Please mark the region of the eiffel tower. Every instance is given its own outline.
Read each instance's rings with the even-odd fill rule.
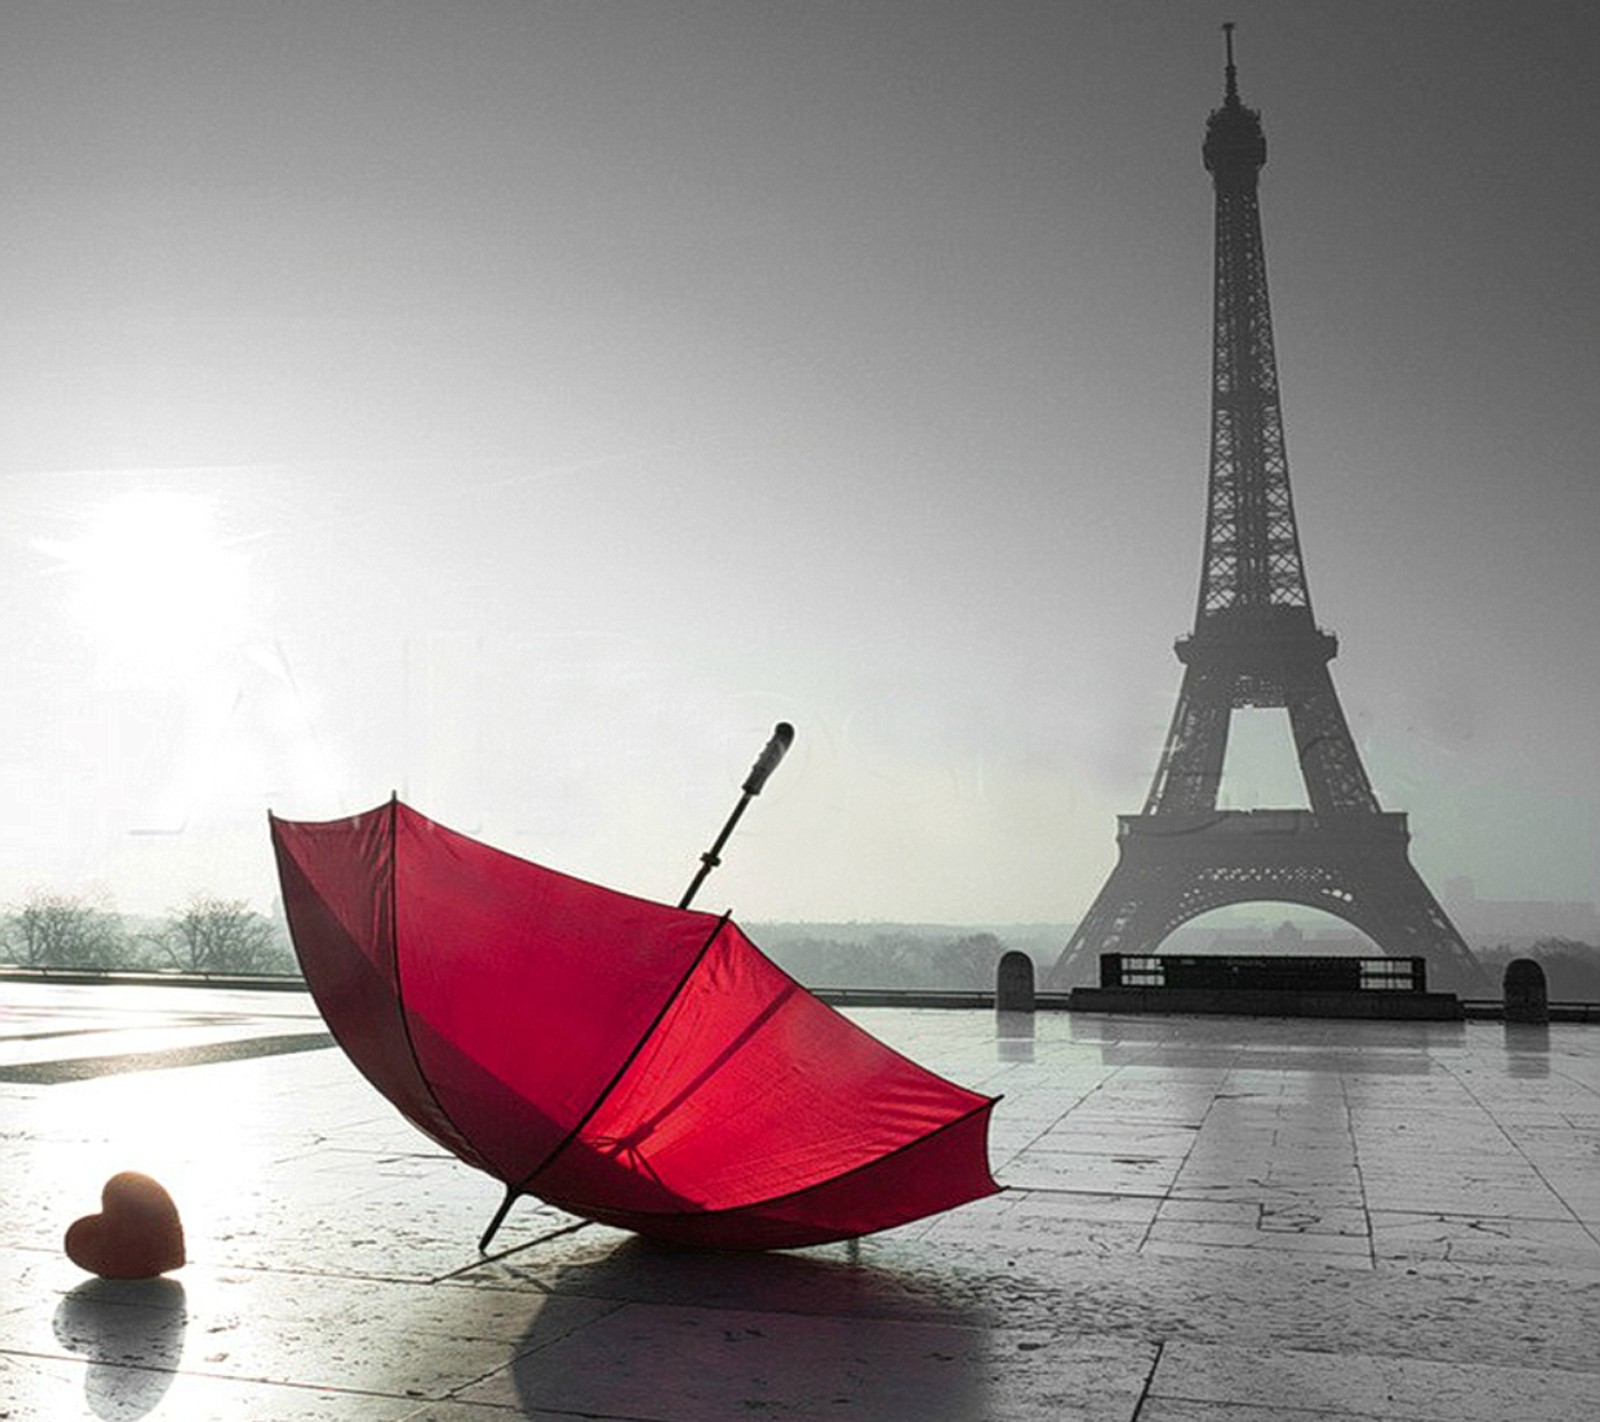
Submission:
[[[1239,101],[1230,25],[1226,25],[1225,99],[1209,116],[1202,154],[1215,188],[1215,266],[1210,467],[1204,553],[1194,631],[1175,643],[1184,671],[1177,707],[1142,814],[1119,816],[1118,863],[1049,975],[1051,988],[1091,983],[1100,953],[1149,954],[1178,926],[1210,910],[1246,902],[1279,901],[1321,909],[1358,928],[1390,956],[1425,958],[1431,989],[1490,995],[1484,972],[1409,860],[1406,814],[1381,810],[1347,724],[1328,669],[1338,641],[1314,622],[1291,497],[1257,193],[1267,149],[1259,115]],[[1286,710],[1310,809],[1220,810],[1217,803],[1233,710],[1247,707]]]

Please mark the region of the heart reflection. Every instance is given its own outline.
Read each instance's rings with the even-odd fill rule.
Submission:
[[[174,1279],[112,1280],[90,1279],[64,1296],[53,1318],[55,1338],[64,1346],[87,1357],[90,1364],[85,1386],[87,1402],[95,1417],[129,1419],[143,1416],[152,1410],[170,1387],[183,1351],[187,1320],[184,1286]]]

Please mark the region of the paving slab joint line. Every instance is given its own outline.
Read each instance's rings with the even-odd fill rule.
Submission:
[[[1161,1363],[1165,1346],[1165,1340],[1159,1340],[1156,1345],[1156,1350],[1139,1396],[1128,1422],[1138,1422],[1144,1410],[1145,1404],[1151,1393],[1155,1377]]]
[[[1034,1136],[1013,1152],[1011,1159],[1014,1160],[1034,1147],[1058,1129],[1070,1116],[1073,1110],[1085,1100],[1087,1096],[1064,1110],[1040,1129]]]
[[[493,1364],[478,1376],[464,1380],[439,1397],[427,1400],[425,1410],[430,1413],[438,1403],[469,1405],[498,1408],[503,1405],[495,1402],[474,1404],[465,1400],[464,1394],[487,1383],[490,1379],[510,1369],[513,1373],[518,1364],[548,1349],[560,1346],[575,1334],[611,1318],[634,1305],[628,1300],[603,1301],[607,1306],[587,1320],[575,1323],[530,1347],[524,1348],[513,1345],[511,1363],[501,1362]],[[545,1409],[553,1415],[571,1415],[577,1417],[591,1417],[601,1415],[590,1413],[567,1413],[559,1409]],[[0,1422],[4,1422],[4,1414],[0,1412]]]
[[[1589,1221],[1583,1218],[1569,1202],[1564,1194],[1555,1186],[1522,1144],[1507,1128],[1492,1108],[1486,1104],[1462,1073],[1445,1063],[1445,1069],[1478,1109],[1487,1116],[1516,1154],[1566,1212],[1561,1222],[1573,1221],[1600,1244],[1600,1235]],[[1580,1083],[1568,1076],[1568,1080],[1587,1087],[1587,1083]],[[1449,1259],[1448,1245],[1445,1259]]]
[[[45,1351],[34,1348],[8,1347],[0,1348],[0,1357],[34,1359],[80,1366],[86,1370],[90,1366],[119,1369],[131,1372],[163,1375],[175,1378],[181,1375],[212,1376],[224,1376],[219,1374],[208,1374],[175,1366],[155,1364],[126,1359],[97,1358],[67,1347],[62,1351]],[[0,1419],[7,1417],[8,1413],[0,1412]]]
[[[1342,1071],[1338,1077],[1344,1112],[1346,1132],[1360,1200],[1360,1210],[1367,1242],[1368,1266],[1376,1272],[1380,1265],[1377,1234],[1372,1217],[1372,1207],[1362,1160],[1360,1138],[1356,1128],[1355,1114],[1351,1108],[1349,1085],[1345,1075]]]
[[[423,1407],[435,1407],[447,1398],[420,1396],[413,1398],[411,1394],[250,1374],[229,1373],[201,1367],[165,1366],[124,1359],[99,1358],[75,1351],[51,1352],[6,1347],[0,1349],[0,1356],[36,1359],[75,1366],[83,1370],[97,1368],[178,1378],[195,1378],[243,1387],[260,1386],[290,1390],[302,1393],[418,1402]],[[0,1412],[1,1419],[8,1413]]]

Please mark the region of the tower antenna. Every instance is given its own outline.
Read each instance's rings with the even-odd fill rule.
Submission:
[[[1233,32],[1236,24],[1230,21],[1222,24],[1225,40],[1226,64],[1225,72],[1226,90],[1226,101],[1237,101],[1238,96],[1233,48]]]

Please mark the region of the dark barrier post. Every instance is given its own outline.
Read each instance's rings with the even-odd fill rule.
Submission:
[[[1032,958],[1025,952],[1013,950],[1005,953],[998,962],[996,1005],[999,1012],[1033,1012],[1035,1008],[1034,964]]]
[[[1508,964],[1503,978],[1504,1020],[1508,1022],[1544,1024],[1549,1023],[1549,1010],[1546,978],[1542,966],[1535,960],[1519,957]]]

